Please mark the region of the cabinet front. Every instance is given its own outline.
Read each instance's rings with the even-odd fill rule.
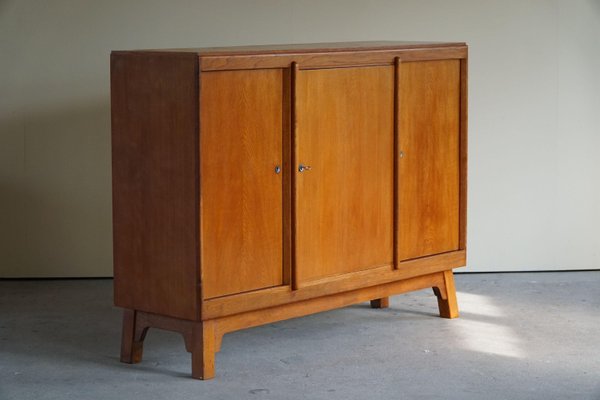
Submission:
[[[295,258],[296,279],[300,285],[324,278],[389,265],[393,263],[394,121],[394,66],[302,70],[298,71],[296,78],[296,125]]]
[[[297,288],[326,281],[332,277],[383,267],[393,268],[395,255],[398,262],[458,250],[459,246],[460,172],[460,60],[400,62],[396,65],[296,70],[292,80],[289,68],[202,72],[200,85],[201,276],[203,299],[209,299],[294,283]],[[294,127],[290,125],[290,113],[294,114]]]
[[[281,285],[283,281],[282,226],[282,135],[284,123],[284,105],[283,74],[281,69],[207,72],[201,74],[200,120],[201,242],[202,293],[205,299]]]

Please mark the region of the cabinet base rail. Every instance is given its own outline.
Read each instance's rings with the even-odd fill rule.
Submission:
[[[440,317],[447,318],[458,318],[458,309],[453,274],[451,269],[426,275],[330,295],[276,306],[203,321],[186,320],[129,309],[124,309],[123,318],[121,352],[121,362],[133,364],[141,362],[143,353],[143,342],[149,328],[156,328],[178,332],[183,335],[186,349],[192,356],[192,377],[198,379],[212,379],[215,374],[215,353],[219,351],[223,335],[238,330],[343,307],[371,300],[371,308],[385,308],[389,306],[389,296],[432,287],[437,298]]]

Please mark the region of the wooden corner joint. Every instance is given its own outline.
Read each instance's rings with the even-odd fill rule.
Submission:
[[[123,326],[121,348],[121,362],[133,364],[141,362],[143,354],[143,343],[149,328],[157,328],[177,332],[183,335],[186,350],[192,354],[192,377],[198,379],[210,379],[214,377],[215,352],[219,350],[223,333],[217,332],[215,321],[195,321],[183,320],[129,309],[125,309],[123,315]]]

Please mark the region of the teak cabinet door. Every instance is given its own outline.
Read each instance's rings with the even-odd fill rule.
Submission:
[[[399,261],[456,250],[459,246],[459,146],[460,114],[460,60],[443,60],[438,61],[404,62],[400,63],[399,80],[399,135],[401,155],[398,162],[399,170],[398,190],[399,194],[399,244],[398,255]]]
[[[281,285],[283,281],[282,248],[282,174],[276,172],[276,167],[282,165],[283,89],[283,74],[281,69],[205,72],[201,73],[200,119],[201,243],[202,292],[205,299]]]
[[[297,281],[300,285],[326,277],[389,265],[393,262],[393,191],[394,183],[393,164],[394,122],[394,70],[392,66],[299,70],[296,77],[296,118],[295,265]],[[298,169],[301,164],[311,167],[302,172]]]

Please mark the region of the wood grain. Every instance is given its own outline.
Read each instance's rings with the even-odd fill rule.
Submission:
[[[201,161],[202,265],[202,282],[204,299],[279,285],[283,284],[282,185],[282,174],[275,174],[275,168],[282,165],[283,89],[283,74],[281,70],[230,71],[203,73],[201,77]]]
[[[433,273],[464,266],[466,261],[465,251],[456,251],[401,262],[398,269],[394,269],[392,265],[333,276],[312,282],[293,291],[288,287],[278,287],[203,301],[202,308],[202,317],[208,319],[245,312],[254,309],[260,309],[303,300],[381,284],[412,278],[420,275]]]
[[[443,61],[409,62],[401,63],[400,82],[400,148],[404,155],[399,162],[399,257],[403,260],[456,250],[459,245],[459,132],[460,110],[460,60],[445,60]]]
[[[296,166],[298,165],[297,156],[297,117],[298,113],[297,104],[297,80],[299,72],[299,65],[295,62],[290,63],[291,88],[291,124],[290,128],[291,134],[291,206],[291,230],[290,234],[292,243],[291,279],[291,286],[292,290],[298,289],[299,283],[299,279],[298,270],[296,266],[296,236],[295,227],[297,224],[296,216],[297,201]]]
[[[219,343],[223,334],[245,328],[262,325],[278,321],[307,315],[317,312],[321,312],[367,301],[374,298],[381,298],[416,290],[432,287],[445,287],[444,276],[442,272],[424,275],[404,280],[391,282],[375,286],[367,287],[332,295],[315,298],[265,309],[251,311],[244,313],[215,319],[215,328],[217,345],[214,347],[219,348]]]
[[[253,45],[239,46],[165,49],[153,50],[154,49],[114,51],[120,53],[141,52],[146,53],[151,52],[158,52],[162,53],[167,52],[189,52],[204,56],[219,55],[249,55],[272,54],[294,54],[326,52],[353,52],[378,50],[395,49],[403,49],[407,50],[455,47],[462,47],[466,46],[464,42],[439,42],[417,41],[356,41],[352,42],[332,42],[310,43],[280,44]]]
[[[455,47],[427,48],[409,49],[394,49],[335,52],[302,52],[291,54],[228,55],[201,56],[203,71],[263,68],[284,68],[292,62],[297,62],[305,69],[362,66],[382,66],[393,65],[395,57],[399,57],[402,61],[418,61],[431,60],[458,59],[466,57],[466,46],[457,46]]]
[[[400,141],[399,137],[400,123],[400,93],[399,89],[400,85],[400,75],[401,61],[399,57],[395,57],[394,62],[394,107],[393,128],[394,126],[393,149],[394,153],[393,158],[393,178],[394,182],[393,191],[393,264],[394,268],[398,268],[400,263],[399,244],[399,229],[400,225],[399,216],[399,200],[400,196],[399,191],[399,169]]]
[[[460,60],[460,195],[460,219],[459,248],[466,251],[467,237],[467,196],[468,166],[468,63],[466,58]]]
[[[467,46],[463,43],[375,42],[114,52],[111,57],[115,280],[115,304],[124,307],[121,358],[125,362],[141,362],[144,336],[150,327],[181,332],[192,358],[192,377],[207,379],[213,378],[215,356],[224,333],[366,301],[376,308],[388,307],[390,295],[431,287],[435,290],[441,317],[456,318],[458,313],[452,269],[466,265],[467,110]],[[312,166],[311,171],[298,172],[299,163]]]
[[[199,309],[196,294],[198,279],[198,172],[196,167],[198,143],[198,59],[191,54],[162,55],[158,54],[112,54],[111,59],[112,170],[113,198],[114,301],[117,306],[195,320]]]
[[[459,317],[459,313],[455,287],[453,274],[452,270],[442,271],[443,279],[438,285],[433,285],[433,290],[437,298],[440,317],[444,318],[453,319]]]
[[[311,171],[296,172],[296,255],[295,266],[299,283],[335,275],[391,264],[393,257],[393,138],[394,75],[392,67],[371,67],[301,71],[297,78],[297,164],[311,165]]]
[[[156,328],[180,333],[183,336],[186,350],[192,353],[192,377],[199,379],[210,379],[214,377],[214,371],[216,334],[214,321],[192,321],[156,314],[125,309],[123,316],[123,331],[121,357],[121,362],[130,363],[138,363],[142,361],[143,351],[143,344],[149,328]]]
[[[215,374],[215,367],[216,337],[215,326],[214,321],[195,322],[192,327],[192,342],[190,345],[191,349],[192,367],[192,377],[196,379],[208,380],[214,378]]]
[[[293,241],[292,235],[293,233],[293,195],[294,185],[293,181],[294,173],[292,156],[293,158],[292,118],[292,70],[288,68],[282,70],[283,77],[282,86],[283,103],[282,106],[282,168],[282,187],[283,191],[282,204],[282,227],[283,245],[282,249],[283,263],[283,269],[282,284],[287,285],[292,285]]]
[[[156,328],[178,332],[182,334],[187,352],[192,352],[192,377],[199,379],[213,379],[215,372],[215,353],[220,350],[223,335],[237,330],[261,325],[329,310],[367,301],[374,298],[370,304],[377,308],[389,307],[389,296],[401,293],[433,287],[440,303],[441,316],[451,318],[458,316],[456,307],[447,313],[441,304],[452,304],[455,294],[451,272],[450,270],[411,278],[334,294],[276,306],[268,308],[255,310],[199,322],[179,319],[155,314],[125,310],[124,319],[127,335],[123,335],[125,340],[131,339],[140,344],[135,362],[142,361],[141,347],[149,329]],[[129,358],[121,359],[125,362],[131,362]]]

